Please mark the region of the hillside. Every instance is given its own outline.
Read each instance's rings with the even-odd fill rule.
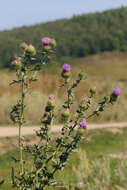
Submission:
[[[75,16],[70,19],[64,19],[53,22],[49,22],[44,24],[40,24],[29,27],[16,28],[10,31],[6,31],[0,32],[0,67],[9,67],[10,61],[14,55],[19,53],[19,44],[23,41],[27,42],[32,43],[38,47],[41,45],[40,39],[45,36],[49,36],[55,38],[58,44],[57,47],[57,55],[59,59],[63,56],[82,57],[100,52],[118,50],[123,51],[127,51],[127,8],[123,8],[113,10],[105,11],[101,13],[89,14],[84,14],[79,16]]]

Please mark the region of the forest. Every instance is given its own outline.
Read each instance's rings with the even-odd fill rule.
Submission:
[[[10,62],[15,55],[19,55],[20,51],[19,44],[24,41],[28,43],[33,43],[31,44],[35,45],[38,49],[41,44],[40,39],[47,36],[54,38],[57,42],[57,47],[56,51],[57,53],[57,59],[62,60],[62,57],[83,57],[94,54],[106,51],[116,51],[114,50],[123,51],[127,51],[127,7],[120,7],[122,8],[110,10],[99,13],[85,14],[78,16],[74,16],[70,19],[63,19],[52,22],[43,23],[27,27],[26,26],[19,28],[15,28],[9,31],[0,31],[0,68],[10,68]]]

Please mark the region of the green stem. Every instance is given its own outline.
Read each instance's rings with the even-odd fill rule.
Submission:
[[[23,150],[22,145],[22,133],[23,121],[24,107],[24,100],[25,96],[24,89],[24,79],[25,75],[24,73],[22,77],[21,90],[21,110],[20,114],[19,129],[19,145],[20,159],[20,163],[22,174],[24,171],[23,157],[23,153],[22,148]]]

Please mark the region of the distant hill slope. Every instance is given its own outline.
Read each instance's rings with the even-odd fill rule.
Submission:
[[[74,16],[73,18],[69,19],[64,19],[53,22],[42,24],[35,25],[30,27],[17,28],[10,31],[6,31],[0,32],[0,67],[9,67],[9,62],[14,55],[19,53],[19,46],[20,42],[25,41],[33,44],[39,47],[41,44],[41,38],[45,36],[49,36],[55,38],[57,41],[57,57],[65,56],[82,57],[100,52],[118,50],[123,51],[127,51],[127,8],[121,7],[123,8],[112,10],[107,11],[100,13],[90,14],[86,14],[78,16]]]

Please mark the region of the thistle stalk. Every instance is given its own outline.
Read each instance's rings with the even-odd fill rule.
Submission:
[[[24,85],[25,81],[24,83],[25,74],[23,73],[21,84],[21,109],[20,113],[19,126],[19,145],[20,159],[20,165],[22,173],[24,172],[23,159],[23,153],[22,148],[23,150],[22,145],[22,134],[23,120],[24,110],[24,106],[25,92],[24,86],[25,84]]]

